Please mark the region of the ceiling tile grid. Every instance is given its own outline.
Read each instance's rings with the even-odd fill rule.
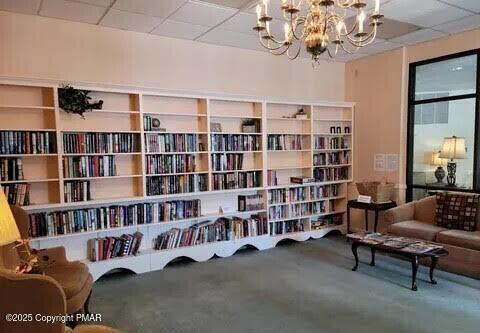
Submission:
[[[256,34],[252,29],[255,24],[255,6],[258,0],[0,0],[0,10],[93,24],[120,29],[153,34],[173,38],[187,39],[207,43],[256,50],[262,50]],[[385,23],[378,34],[379,39],[370,45],[360,50],[360,54],[350,55],[340,52],[336,59],[343,62],[358,59],[364,56],[383,52],[407,45],[419,43],[452,34],[480,27],[480,0],[381,0],[381,10],[385,17]],[[270,0],[269,14],[275,18],[271,23],[271,31],[279,38],[283,37],[283,14],[280,8],[282,0]],[[353,21],[356,11],[347,11],[346,15]],[[366,0],[368,9],[373,7],[373,0]],[[308,54],[302,49],[300,56],[308,58]]]

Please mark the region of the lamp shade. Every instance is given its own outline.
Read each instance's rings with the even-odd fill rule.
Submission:
[[[4,193],[1,189],[0,191],[0,246],[12,243],[20,239],[21,237],[17,226]]]
[[[442,158],[440,156],[440,152],[434,152],[433,154],[432,152],[431,160],[430,164],[433,166],[443,166],[447,165],[448,159]]]
[[[453,137],[448,137],[444,138],[443,146],[441,151],[439,155],[440,158],[451,159],[463,159],[466,157],[466,153],[465,138],[461,137],[451,136]]]

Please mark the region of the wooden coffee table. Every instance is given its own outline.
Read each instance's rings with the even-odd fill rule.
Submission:
[[[416,279],[420,258],[430,258],[431,261],[429,275],[431,284],[437,284],[437,281],[432,277],[439,258],[448,255],[448,251],[443,248],[424,253],[414,253],[406,251],[402,249],[394,248],[380,244],[372,244],[359,239],[352,238],[348,237],[352,240],[352,250],[355,260],[355,265],[352,269],[352,271],[356,271],[359,265],[358,250],[359,246],[370,248],[371,252],[371,260],[370,265],[375,267],[375,255],[377,251],[380,252],[398,255],[406,258],[411,262],[412,272],[412,281],[411,290],[417,291],[417,286]]]

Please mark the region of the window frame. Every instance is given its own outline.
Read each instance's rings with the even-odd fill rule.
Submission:
[[[407,121],[407,143],[406,192],[406,202],[413,201],[413,189],[438,190],[445,190],[449,187],[439,187],[413,184],[414,141],[415,113],[415,107],[418,105],[468,99],[475,99],[475,116],[474,141],[473,182],[472,189],[452,188],[457,192],[480,193],[480,153],[478,150],[480,147],[480,48],[467,51],[448,55],[412,63],[409,66],[408,110]],[[426,99],[422,100],[415,100],[416,82],[416,69],[420,66],[473,55],[477,55],[476,89],[476,93]]]

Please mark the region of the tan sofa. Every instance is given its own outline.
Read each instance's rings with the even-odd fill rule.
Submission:
[[[435,224],[436,197],[432,196],[421,200],[408,203],[389,210],[385,214],[384,221],[388,226],[389,233],[399,236],[417,238],[442,244],[449,251],[449,255],[439,260],[438,267],[444,270],[480,279],[480,209],[477,215],[477,231],[472,232],[460,230],[452,230],[440,227]]]

